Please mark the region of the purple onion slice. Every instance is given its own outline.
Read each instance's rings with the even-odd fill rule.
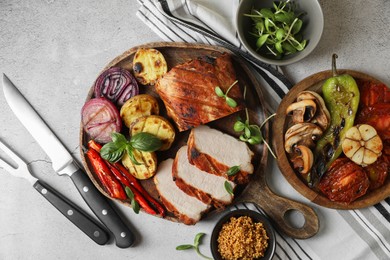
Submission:
[[[90,100],[85,103],[82,109],[81,114],[82,123],[84,131],[90,136],[90,138],[100,143],[107,143],[112,140],[111,136],[112,132],[120,132],[122,127],[122,123],[118,109],[112,102],[104,97],[90,99]]]
[[[105,97],[114,103],[119,107],[123,105],[125,101],[134,96],[139,94],[139,89],[138,84],[134,76],[128,71],[120,67],[112,67],[99,75],[95,82],[94,89],[94,93],[96,98],[101,97]]]

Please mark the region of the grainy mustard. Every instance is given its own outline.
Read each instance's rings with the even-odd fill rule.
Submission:
[[[231,217],[230,220],[223,225],[218,237],[218,250],[224,260],[234,260],[239,259],[246,260],[259,258],[264,256],[264,254],[268,246],[268,240],[269,238],[265,229],[262,223],[254,223],[253,219],[247,216],[243,216],[239,217]]]

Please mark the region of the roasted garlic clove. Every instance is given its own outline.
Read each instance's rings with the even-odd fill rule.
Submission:
[[[362,125],[357,125],[349,129],[346,133],[346,135],[342,143],[342,147],[344,154],[354,162],[362,166],[366,166],[375,162],[380,155],[383,147],[382,139],[377,135],[375,128],[369,125],[365,124],[360,124]]]

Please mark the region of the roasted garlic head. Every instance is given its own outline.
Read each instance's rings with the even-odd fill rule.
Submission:
[[[382,139],[377,135],[375,128],[367,124],[360,124],[362,125],[357,125],[349,129],[346,133],[345,138],[342,143],[342,147],[344,154],[354,162],[362,166],[366,166],[375,162],[380,155],[383,147]]]

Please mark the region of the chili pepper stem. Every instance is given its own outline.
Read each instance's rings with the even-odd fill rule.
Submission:
[[[338,75],[337,72],[336,63],[336,59],[338,58],[337,54],[333,54],[332,57],[332,73],[333,77],[336,77]]]

